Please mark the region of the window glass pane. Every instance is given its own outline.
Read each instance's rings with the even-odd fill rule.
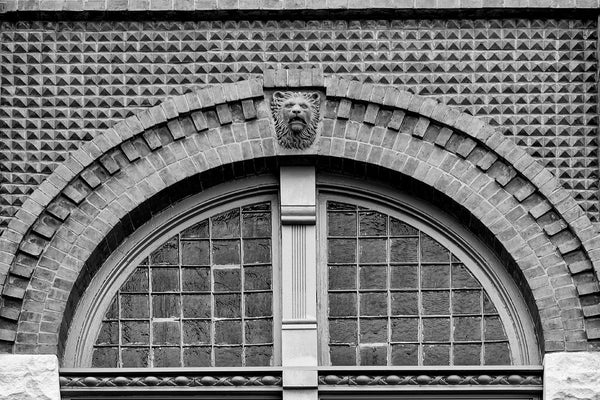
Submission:
[[[331,212],[328,222],[328,228],[329,236],[355,236],[356,232],[357,216],[355,212]]]
[[[329,289],[354,289],[356,286],[356,267],[352,265],[348,266],[329,266]]]
[[[209,244],[209,240],[182,240],[181,242],[182,264],[191,266],[198,265],[209,265],[210,263]]]
[[[261,366],[268,365],[272,357],[272,353],[273,349],[272,346],[247,346],[245,349],[245,366]]]
[[[154,292],[166,292],[179,291],[179,268],[152,268],[151,273],[152,284],[152,288]]]
[[[262,237],[271,238],[271,216],[270,212],[256,212],[252,213],[244,212],[243,215],[242,235],[247,238],[258,237]]]
[[[111,344],[118,343],[119,327],[118,322],[105,322],[102,326],[99,333],[97,340],[97,344]]]
[[[144,293],[148,291],[148,269],[144,267],[140,267],[135,270],[131,275],[124,285],[121,287],[121,291],[125,293],[133,293],[140,292]]]
[[[511,364],[510,348],[503,324],[494,306],[479,282],[464,264],[438,241],[405,222],[376,211],[349,204],[329,201],[327,205],[327,242],[329,359],[332,365],[483,365]]]
[[[178,241],[176,236],[161,246],[150,255],[150,265],[178,265],[179,258],[178,245]]]
[[[153,367],[268,366],[273,364],[273,325],[271,207],[269,201],[228,210],[190,226],[154,249],[137,267],[117,293],[104,317],[93,351],[92,367]]]
[[[387,236],[387,216],[383,214],[378,212],[368,211],[363,211],[359,213],[359,224],[360,236]]]

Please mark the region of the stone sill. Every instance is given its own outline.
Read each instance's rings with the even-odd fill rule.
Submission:
[[[557,10],[574,12],[600,8],[600,0],[0,0],[0,13],[94,12],[145,12],[149,11],[184,12],[194,11],[232,13],[239,11],[270,12],[305,11],[305,16],[322,13],[336,13],[366,11],[370,14],[376,12],[398,13],[425,12],[436,14],[451,12],[466,13],[471,15],[475,13],[479,16],[489,16],[498,12],[512,12],[516,14],[525,12],[538,11],[552,12]]]

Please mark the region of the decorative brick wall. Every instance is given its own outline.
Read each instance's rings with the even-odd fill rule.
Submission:
[[[326,79],[309,71],[281,71],[266,73],[263,79],[220,85],[177,97],[121,122],[81,147],[44,182],[26,202],[0,240],[4,257],[0,262],[0,273],[6,274],[0,311],[0,350],[22,353],[56,353],[61,324],[77,300],[77,289],[84,287],[75,280],[89,278],[106,255],[114,251],[122,240],[111,240],[113,232],[137,227],[148,219],[128,218],[148,200],[167,189],[212,170],[237,163],[288,154],[275,144],[270,115],[263,89],[294,87],[324,88],[326,95],[320,141],[304,151],[319,158],[344,159],[372,164],[408,176],[446,196],[471,213],[465,220],[479,221],[497,241],[501,257],[506,257],[515,267],[535,315],[539,315],[538,328],[543,331],[545,352],[596,349],[600,333],[600,314],[596,300],[600,291],[596,275],[600,261],[600,241],[588,218],[555,177],[519,147],[480,120],[430,99],[383,86],[336,78]]]
[[[0,26],[0,165],[0,229],[4,228],[26,198],[71,151],[99,134],[101,130],[144,108],[156,105],[166,98],[209,84],[236,81],[261,75],[266,68],[322,66],[325,73],[364,81],[391,84],[460,108],[497,126],[559,177],[564,186],[570,190],[592,220],[598,221],[598,189],[596,83],[596,20],[509,19],[501,20],[436,20],[209,21],[183,22],[170,21],[146,22],[123,21],[77,22],[5,21]]]

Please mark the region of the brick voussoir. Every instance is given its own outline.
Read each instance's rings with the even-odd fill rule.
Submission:
[[[376,85],[373,83],[367,82],[363,82],[362,84],[360,93],[357,99],[362,101],[364,102],[368,102],[370,101],[371,95]]]
[[[281,70],[283,69],[279,69],[275,71],[274,78],[274,86],[277,87],[284,88],[282,87],[287,87],[288,80],[287,73],[288,75],[288,71],[287,69]]]
[[[211,86],[204,89],[202,90],[206,90],[210,93],[212,104],[213,105],[217,105],[221,104],[226,103],[225,92],[224,94],[223,85],[221,84],[216,84]],[[205,106],[204,103],[203,106]]]
[[[16,299],[23,299],[25,295],[25,289],[12,285],[5,285],[2,292],[2,295],[5,296]]]
[[[407,111],[417,114],[418,114],[419,110],[424,102],[426,98],[419,96],[415,95],[411,97],[410,101],[407,106]]]
[[[166,120],[170,120],[178,117],[179,116],[179,112],[176,104],[174,100],[172,98],[166,100],[160,104],[160,106],[166,118]]]
[[[168,119],[164,111],[163,106],[162,108],[163,103],[157,105],[152,107],[147,110],[152,117],[153,121],[153,125],[158,125],[158,124],[166,122]]]
[[[438,103],[432,111],[430,118],[434,121],[439,123],[444,124],[445,116],[449,113],[450,109],[450,107],[442,103]]]
[[[24,203],[22,208],[15,214],[15,219],[16,219],[28,226],[31,226],[37,219],[42,212],[42,208],[38,205],[31,199],[27,199]],[[24,234],[27,232],[19,232]]]
[[[137,114],[137,117],[140,122],[144,131],[158,124],[155,121],[150,109],[146,109]],[[135,135],[142,133],[140,132],[136,132]]]
[[[250,99],[254,97],[253,93],[254,86],[256,86],[256,84],[251,85],[250,81],[240,81],[235,84],[235,87],[237,91],[239,100],[243,100]],[[262,86],[261,84],[260,91],[260,95],[258,96],[263,96]]]
[[[18,321],[19,317],[21,311],[20,308],[14,308],[9,306],[5,304],[0,310],[0,317],[3,318],[13,321]]]
[[[83,147],[71,153],[71,159],[77,161],[77,163],[81,166],[77,168],[79,168],[82,170],[87,167],[91,164],[93,163],[95,158],[90,155],[87,148],[82,146]]]
[[[300,70],[298,69],[288,69],[287,72],[287,79],[286,86],[291,87],[299,87],[300,85]]]
[[[170,133],[173,140],[178,140],[186,136],[185,135],[185,134],[179,120],[177,119],[173,119],[168,122],[167,125],[169,133]]]
[[[122,141],[118,132],[117,132],[112,128],[107,128],[103,133],[103,134],[97,137],[98,140],[105,139],[106,139],[106,143],[107,147],[105,151],[106,152],[115,147]]]
[[[425,117],[430,118],[432,114],[436,108],[439,103],[435,100],[428,98],[425,99],[417,113]]]
[[[174,96],[171,100],[173,101],[178,113],[181,114],[188,113],[190,110],[189,106],[187,102],[186,97],[185,95],[176,95],[178,96]]]
[[[395,106],[398,95],[398,91],[395,87],[391,86],[386,86],[385,89],[384,96],[381,104],[387,107],[391,107]]]
[[[264,86],[264,87],[271,88],[275,87],[275,75],[277,70],[273,69],[268,69],[263,72]]]
[[[237,88],[238,85],[235,83],[225,83],[222,85],[226,103],[234,102],[240,100]]]
[[[100,149],[94,140],[91,141],[87,142],[85,142],[81,147],[81,148],[92,160],[96,160],[99,157],[104,153],[104,151]]]
[[[16,328],[15,326],[15,330],[4,329],[0,329],[0,341],[4,341],[13,342],[16,340]]]
[[[124,121],[127,126],[130,130],[133,136],[137,135],[142,133],[145,129],[141,121],[138,116],[139,115],[133,115],[131,116],[126,118]],[[121,140],[127,140],[125,139],[129,137],[124,136],[119,132],[115,129],[115,131],[121,138]]]
[[[82,164],[74,157],[73,158],[74,153],[71,153],[67,159],[62,165],[70,171],[72,172],[73,176],[77,176],[84,168]],[[76,152],[79,151],[78,149]]]
[[[534,161],[530,166],[523,170],[523,175],[530,178],[531,181],[538,189],[554,178],[554,175],[543,167],[540,163]]]
[[[345,95],[347,95],[350,85],[351,81],[347,80],[340,80],[336,90],[336,93],[337,97],[348,97]]]
[[[512,164],[514,168],[518,170],[522,175],[527,176],[530,181],[533,176],[528,176],[526,175],[524,166],[528,166],[537,162],[527,152],[520,147],[511,142],[510,141],[512,149],[507,149],[507,153],[505,157],[505,160]]]

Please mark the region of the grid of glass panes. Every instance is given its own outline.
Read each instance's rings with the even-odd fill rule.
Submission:
[[[479,282],[464,265],[441,244],[417,229],[397,219],[379,212],[349,204],[329,201],[327,205],[328,299],[329,354],[332,365],[474,365],[511,364],[510,350],[504,327],[496,309]]]
[[[138,266],[118,292],[105,316],[94,348],[92,366],[97,367],[181,367],[234,366],[267,366],[272,364],[273,343],[271,210],[269,201],[229,210],[202,221],[174,236],[155,250]]]

